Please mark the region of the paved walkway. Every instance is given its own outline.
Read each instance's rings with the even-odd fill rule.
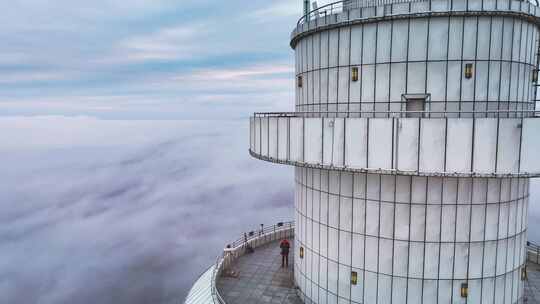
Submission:
[[[528,281],[525,285],[525,295],[526,301],[523,303],[530,304],[540,304],[540,265],[529,262],[527,267],[528,277]]]
[[[224,300],[229,304],[275,303],[276,304],[302,304],[302,302],[295,292],[293,281],[293,258],[294,248],[291,248],[289,258],[289,266],[287,269],[281,268],[281,260],[279,242],[273,242],[266,245],[256,248],[254,253],[245,255],[241,257],[232,265],[232,269],[239,273],[238,278],[224,277],[218,278],[217,287]],[[293,240],[290,245],[294,245]]]
[[[217,287],[227,304],[252,304],[256,303],[269,304],[302,304],[302,302],[295,292],[293,281],[293,258],[294,248],[291,248],[289,267],[288,269],[281,268],[281,262],[280,251],[278,242],[273,242],[255,249],[255,253],[242,256],[231,267],[240,274],[236,278],[226,277],[222,277],[218,278]],[[525,304],[540,304],[540,265],[532,263],[528,263],[528,281],[525,286]],[[295,244],[291,240],[291,245]]]

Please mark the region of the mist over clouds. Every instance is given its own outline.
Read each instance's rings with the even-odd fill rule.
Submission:
[[[248,154],[248,122],[206,121],[171,122],[167,121],[102,121],[90,118],[41,117],[0,119],[0,127],[10,127],[12,138],[0,148],[4,174],[0,175],[0,295],[2,303],[65,303],[179,303],[199,273],[211,264],[224,245],[247,229],[256,228],[261,223],[269,224],[290,219],[292,215],[292,168],[272,165],[251,159]],[[51,133],[51,129],[70,130],[69,136]],[[33,144],[29,134],[37,140]]]

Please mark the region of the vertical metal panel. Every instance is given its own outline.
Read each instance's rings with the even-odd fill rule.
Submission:
[[[406,293],[407,287],[407,279],[402,277],[394,277],[393,280],[393,287],[392,294],[393,304],[406,304],[407,302],[407,297]]]
[[[426,243],[425,259],[425,263],[424,276],[426,278],[437,279],[438,275],[439,255],[439,244],[435,243]]]
[[[342,105],[346,106],[348,102],[349,92],[350,75],[350,71],[349,67],[340,67],[338,71],[339,75],[338,76],[338,89],[337,96],[336,100]],[[343,113],[347,112],[347,108],[343,108],[337,110],[342,113]]]
[[[460,81],[463,77],[461,71],[461,63],[454,61],[452,62],[448,62],[447,73],[448,73],[447,78],[447,111],[451,112],[454,111],[458,111],[459,109],[457,102],[460,100],[461,96],[460,85]]]
[[[343,166],[344,162],[344,158],[345,128],[345,118],[338,118],[334,120],[333,134],[334,136],[332,143],[332,164],[336,166]]]
[[[471,167],[471,159],[473,147],[472,144],[472,137],[473,121],[469,119],[450,118],[448,119],[447,142],[447,147],[446,170],[450,172],[468,172]]]
[[[323,164],[328,165],[332,164],[333,154],[334,127],[334,118],[323,118],[323,127],[322,125],[323,131]]]
[[[463,17],[450,17],[449,38],[449,42],[448,59],[453,60],[457,59],[461,60],[462,49],[462,45]]]
[[[324,31],[319,35],[321,36],[320,40],[321,54],[321,68],[327,68],[329,65],[329,33],[328,31]]]
[[[350,64],[353,65],[358,65],[361,63],[362,39],[362,29],[363,25],[355,25],[351,27],[351,40],[350,45],[351,43],[350,54]]]
[[[392,81],[390,87],[390,100],[395,102],[396,101],[401,101],[402,94],[406,91],[406,63],[393,63],[391,68],[392,72],[391,75]],[[400,106],[397,110],[402,110]]]
[[[408,243],[405,241],[396,241],[394,245],[394,271],[395,275],[402,276],[406,276],[407,272],[407,262]],[[401,204],[397,204],[396,207],[396,221],[395,225],[396,229],[396,239],[405,240],[409,239],[408,238],[409,214],[410,210],[410,206]],[[405,228],[405,231],[401,230]]]
[[[363,48],[362,55],[363,53],[362,60],[363,64],[370,64],[375,63],[375,47],[377,43],[376,38],[376,31],[377,25],[372,23],[364,25],[363,38]]]
[[[278,158],[282,160],[286,160],[287,158],[288,144],[287,136],[288,132],[288,126],[287,121],[288,119],[283,117],[279,117],[278,119],[277,117],[277,125],[278,131],[277,129],[278,137]]]
[[[427,84],[426,91],[431,94],[431,103],[441,104],[445,101],[446,77],[445,68],[446,70],[446,62],[430,62],[427,66]],[[444,111],[444,107],[440,107],[435,109],[432,106],[431,111]]]
[[[407,43],[407,20],[395,20],[392,29],[392,49],[391,58],[393,62],[399,61],[403,61],[406,59],[407,49],[408,48]]]
[[[250,149],[251,151],[255,151],[255,119],[254,117],[250,117]]]
[[[475,93],[473,97],[475,105],[474,110],[481,112],[486,110],[485,100],[487,100],[488,88],[488,83],[490,76],[491,71],[489,68],[489,62],[477,62],[475,68],[476,73],[475,74],[475,79],[474,84],[475,86],[474,91]],[[477,105],[480,104],[481,106]]]
[[[339,35],[339,29],[329,30],[329,50],[328,48],[329,56],[329,67],[334,67],[338,66],[338,57],[339,51],[338,47]]]
[[[408,63],[407,93],[413,94],[420,94],[425,92],[426,74],[425,76],[426,62],[416,62],[414,63]]]
[[[425,60],[425,54],[427,46],[427,37],[428,23],[428,19],[421,18],[423,19],[415,19],[411,20],[410,25],[409,53],[409,61],[416,61]]]
[[[304,137],[305,147],[304,145],[305,150],[306,162],[317,164],[322,162],[322,123],[321,125],[322,118],[306,118],[305,121],[305,139]]]
[[[254,117],[254,124],[255,138],[254,142],[255,146],[254,151],[259,154],[261,154],[261,118]]]
[[[478,16],[473,18],[464,18],[463,39],[463,55],[462,60],[476,60],[476,47],[478,34],[477,29],[477,20]],[[482,34],[487,37],[489,37],[489,34],[487,32]]]
[[[420,170],[427,172],[437,172],[442,171],[444,167],[445,137],[445,119],[431,119],[429,120],[422,120],[420,143],[420,155],[419,164]]]
[[[339,40],[339,66],[346,66],[350,64],[349,59],[350,54],[351,50],[350,37],[350,31],[351,31],[350,27],[348,27],[340,29],[339,34],[340,35]]]
[[[532,119],[523,119],[523,131],[521,148],[521,165],[520,172],[540,172],[540,161],[538,157],[538,151],[540,151],[540,142],[538,139],[538,135],[540,132],[540,121],[530,118]]]
[[[497,128],[497,119],[476,119],[475,124],[474,153],[473,165],[474,164],[473,170],[476,172],[493,172],[495,167]]]
[[[390,62],[391,40],[391,33],[392,27],[390,22],[386,22],[380,24],[378,28],[377,37],[377,62]]]
[[[447,55],[447,49],[442,46],[446,46],[448,38],[448,23],[446,18],[434,18],[429,20],[430,23],[429,28],[430,33],[429,37],[428,46],[428,60],[445,60]]]
[[[520,120],[516,119],[501,119],[499,122],[497,162],[497,173],[504,173],[517,172],[518,168],[519,151],[518,151],[520,144]]]
[[[290,152],[289,159],[295,161],[302,161],[302,155],[303,149],[302,145],[303,141],[303,122],[302,118],[290,118]]]
[[[305,63],[306,70],[304,71],[312,71],[313,69],[313,41],[314,37],[315,36],[311,35],[307,37],[306,38],[305,52],[306,58],[305,57],[306,65]]]
[[[409,279],[408,290],[407,304],[421,304],[422,299],[421,298],[422,294],[421,289],[421,281],[416,279]]]
[[[391,148],[392,144],[392,136],[393,132],[392,125],[392,120],[384,119],[371,119],[370,122],[368,140],[368,167],[375,168],[390,168],[392,165],[392,154],[393,152]]]
[[[374,95],[375,81],[375,68],[372,64],[368,66],[363,66],[361,73],[361,83],[362,81],[361,89],[361,99],[363,103],[373,102],[375,97]]]
[[[345,134],[346,134],[346,145],[345,157],[346,161],[345,165],[352,168],[362,168],[366,164],[367,158],[367,119],[360,118],[356,119],[349,119],[347,122]]]
[[[277,159],[278,155],[278,118],[276,117],[271,117],[269,118],[268,119],[268,156]]]
[[[380,112],[387,111],[388,107],[387,103],[386,103],[389,99],[389,88],[390,84],[388,81],[384,81],[385,79],[389,79],[390,75],[390,64],[378,64],[376,68],[376,74],[379,78],[379,81],[376,81],[375,85],[376,95],[375,93],[376,99],[374,100],[380,104],[375,104],[375,111]],[[384,113],[379,113],[377,117],[388,117],[388,114]]]
[[[338,68],[330,68],[328,72],[328,103],[332,105],[329,106],[335,106],[335,104],[338,100],[337,101],[338,95],[337,97],[338,91]]]

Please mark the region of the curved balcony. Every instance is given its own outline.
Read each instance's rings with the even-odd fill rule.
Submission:
[[[462,16],[466,15],[479,16],[489,14],[529,19],[538,24],[540,16],[540,8],[537,0],[522,1],[516,0],[433,0],[429,1],[421,0],[345,0],[328,4],[316,9],[301,17],[291,35],[291,47],[295,47],[296,43],[301,37],[314,31],[347,25],[385,20],[390,19],[447,16]]]
[[[220,278],[225,274],[233,269],[233,265],[243,256],[247,253],[246,248],[256,249],[263,246],[279,240],[283,238],[294,238],[294,222],[281,222],[274,225],[265,227],[247,232],[234,241],[228,244],[221,255],[217,257],[215,264],[208,268],[199,278],[194,284],[184,302],[186,304],[235,304],[235,302],[227,301],[225,296],[223,296],[217,284]]]
[[[297,166],[358,172],[430,176],[491,177],[540,177],[540,159],[536,156],[540,146],[538,139],[540,131],[540,120],[535,115],[535,111],[522,111],[517,115],[511,111],[497,111],[496,118],[479,118],[475,116],[485,116],[485,113],[471,113],[477,118],[429,118],[427,112],[409,112],[386,113],[390,118],[375,118],[362,116],[375,116],[373,112],[348,113],[359,118],[350,118],[314,117],[324,113],[304,112],[274,113],[256,113],[250,120],[250,152],[252,156],[267,161]],[[520,118],[505,118],[510,115]],[[421,116],[413,118],[406,116]]]
[[[229,265],[237,260],[244,255],[246,243],[245,237],[243,236],[230,245],[232,251],[237,253],[230,256],[235,258],[224,262],[226,254],[220,255],[215,263],[202,274],[194,284],[184,302],[186,304],[237,304],[233,301],[226,301],[218,289],[217,284],[219,278],[224,271],[225,265]],[[292,237],[294,234],[294,222],[287,222],[268,227],[266,229],[255,231],[249,236],[252,233],[246,233],[247,243],[256,248],[269,244],[277,240],[281,237]],[[527,249],[528,253],[527,258],[529,265],[527,272],[527,278],[528,282],[525,291],[525,295],[529,299],[529,303],[535,303],[535,295],[535,291],[540,290],[540,272],[538,266],[540,263],[540,246],[527,241]],[[265,254],[264,250],[261,251],[257,250],[254,255]],[[243,290],[249,291],[248,288]]]

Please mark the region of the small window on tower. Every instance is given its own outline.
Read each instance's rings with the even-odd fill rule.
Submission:
[[[402,94],[402,100],[405,104],[405,117],[414,118],[420,118],[425,117],[425,113],[426,103],[431,95],[428,94]]]
[[[417,98],[410,98],[412,99],[407,99],[406,108],[407,113],[406,117],[423,117],[424,106],[425,104],[425,99]]]
[[[300,89],[303,85],[303,80],[301,75],[297,77],[297,85]]]

